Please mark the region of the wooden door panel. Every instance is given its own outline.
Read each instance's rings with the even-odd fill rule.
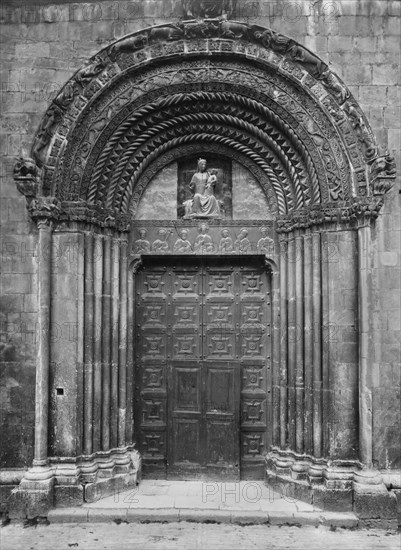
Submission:
[[[239,475],[239,464],[238,441],[234,434],[236,429],[233,419],[222,417],[218,418],[216,416],[212,419],[207,418],[206,439],[206,446],[208,451],[207,458],[207,467],[212,466],[226,468],[230,465],[233,469],[233,476]]]
[[[166,356],[168,343],[167,334],[167,309],[166,270],[158,268],[150,269],[137,275],[136,282],[136,317],[135,344],[136,376],[135,385],[136,396],[135,403],[135,411],[138,428],[137,444],[142,454],[144,473],[151,471],[153,477],[165,477],[166,473],[167,425],[167,360]]]
[[[246,479],[258,478],[262,475],[266,448],[267,412],[266,389],[266,364],[270,359],[270,295],[269,282],[265,270],[261,269],[244,268],[240,274],[241,297],[240,304],[240,349],[241,371],[241,476]]]
[[[203,258],[193,258],[187,262],[165,259],[163,268],[150,262],[136,280],[136,363],[137,367],[136,394],[136,416],[139,427],[138,444],[143,456],[144,473],[152,477],[219,479],[239,480],[240,465],[242,477],[260,477],[263,472],[263,457],[266,450],[266,361],[270,361],[270,325],[269,282],[263,267],[241,266],[240,261],[231,258],[229,265],[216,262],[211,265]]]
[[[219,413],[224,413],[234,415],[236,407],[236,382],[235,378],[237,373],[234,365],[228,367],[224,365],[219,366],[214,364],[212,365],[206,364],[204,367],[206,371],[206,399],[205,404],[206,414]]]
[[[185,466],[190,465],[192,470],[196,465],[200,465],[202,437],[201,436],[201,417],[196,418],[174,418],[173,421],[174,452],[172,466],[175,467],[185,473]]]
[[[195,367],[173,366],[173,391],[171,396],[173,400],[172,407],[173,414],[180,413],[184,414],[189,411],[201,413],[201,379],[202,375],[200,367]]]

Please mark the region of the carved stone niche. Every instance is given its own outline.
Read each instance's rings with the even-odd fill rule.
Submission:
[[[214,195],[219,203],[220,213],[215,217],[228,219],[232,219],[233,215],[232,206],[232,164],[231,160],[223,157],[207,154],[209,155],[202,155],[206,162],[206,169],[209,173],[214,171],[217,180],[214,190]],[[193,194],[190,189],[190,184],[193,177],[197,170],[198,157],[188,157],[178,161],[177,207],[177,218],[181,218],[185,217],[185,202],[192,199]],[[194,217],[202,217],[201,215],[197,216]]]
[[[167,220],[198,219],[244,220],[274,220],[274,215],[269,204],[266,191],[249,169],[235,160],[220,154],[209,152],[203,153],[202,151],[198,154],[194,153],[163,165],[159,170],[151,168],[142,181],[144,191],[132,213],[133,218],[137,221],[142,220]],[[185,202],[193,199],[193,192],[190,188],[190,184],[197,167],[197,160],[201,157],[207,161],[207,170],[216,172],[216,179],[213,194],[218,202],[220,211],[217,216],[186,216]]]

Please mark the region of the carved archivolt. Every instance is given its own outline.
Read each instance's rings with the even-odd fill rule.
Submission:
[[[32,155],[41,169],[39,194],[55,196],[67,211],[70,204],[120,217],[133,212],[150,174],[170,152],[174,157],[182,148],[210,144],[242,156],[256,172],[277,215],[287,215],[297,210],[329,204],[333,207],[373,195],[368,173],[378,177],[375,171],[366,170],[367,165],[377,165],[377,148],[366,118],[347,88],[316,55],[291,39],[264,28],[230,21],[208,20],[201,22],[193,21],[150,28],[123,38],[99,53],[66,84],[47,111],[33,144]],[[374,183],[375,194],[388,186]]]

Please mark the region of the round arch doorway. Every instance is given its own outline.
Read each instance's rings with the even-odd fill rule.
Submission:
[[[28,199],[31,216],[38,224],[39,321],[41,328],[38,348],[35,447],[35,461],[19,487],[30,507],[29,483],[41,482],[44,495],[61,493],[67,485],[81,499],[92,500],[121,484],[136,482],[141,463],[134,444],[136,426],[133,411],[135,345],[133,335],[134,276],[141,262],[132,246],[138,237],[137,215],[149,185],[166,166],[190,155],[207,154],[234,159],[257,183],[266,202],[269,219],[211,219],[211,231],[255,231],[268,226],[275,247],[272,283],[272,358],[269,384],[271,425],[263,454],[267,470],[301,480],[337,480],[337,490],[345,494],[359,464],[372,465],[371,420],[366,398],[366,357],[357,350],[364,349],[367,332],[362,330],[352,352],[346,385],[352,389],[339,399],[341,365],[337,357],[351,321],[339,322],[336,341],[325,341],[326,320],[336,316],[346,282],[352,312],[358,309],[362,325],[369,316],[367,273],[370,224],[379,213],[384,194],[392,185],[392,159],[380,157],[367,120],[347,88],[316,55],[291,39],[257,26],[212,20],[201,27],[193,20],[180,26],[166,25],[144,30],[124,38],[100,52],[72,77],[53,101],[42,122],[32,148],[33,160],[20,163],[14,178]],[[51,321],[74,322],[79,336],[70,348],[61,373],[56,359],[66,352],[47,338]],[[62,265],[52,274],[48,246],[63,247],[68,241],[78,252],[76,263]],[[176,219],[149,220],[147,240],[157,241],[152,232],[173,225],[195,231],[198,222],[181,220],[176,204]],[[343,254],[335,266],[330,265],[334,237]],[[58,398],[54,386],[62,379],[69,402]],[[38,183],[38,192],[32,195],[32,182]]]

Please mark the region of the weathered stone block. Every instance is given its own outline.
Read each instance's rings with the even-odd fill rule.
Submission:
[[[54,479],[45,481],[35,482],[22,481],[19,487],[12,491],[9,500],[9,515],[10,519],[21,519],[39,517],[46,517],[49,511],[54,506],[53,491]]]
[[[353,48],[353,39],[350,37],[338,36],[340,37],[334,36],[329,36],[328,41],[328,53],[337,52],[350,52]]]
[[[4,513],[8,512],[9,504],[9,500],[12,492],[15,488],[17,486],[13,485],[0,485],[0,513]]]
[[[82,485],[55,485],[54,490],[54,507],[68,507],[81,506],[84,502],[84,490]]]
[[[354,48],[362,52],[376,52],[377,50],[377,37],[375,36],[368,36],[364,37],[360,36],[355,36],[354,34]]]
[[[390,150],[399,150],[401,145],[401,130],[399,129],[389,129],[388,136],[388,146]]]
[[[118,475],[112,478],[104,479],[91,483],[85,485],[84,490],[84,498],[86,502],[94,502],[106,496],[113,495],[111,494],[117,495],[121,492],[126,490],[130,487],[135,487],[137,483],[137,472],[131,472],[133,473],[122,475]]]
[[[393,519],[397,518],[397,500],[395,494],[391,492],[360,492],[359,490],[355,490],[354,497],[354,509],[359,518],[364,519]]]
[[[28,43],[16,44],[16,55],[18,59],[24,58],[41,57],[50,57],[50,44],[42,41],[43,42]]]
[[[372,80],[373,84],[377,84],[381,85],[385,84],[390,85],[394,85],[399,83],[399,73],[398,66],[394,64],[385,64],[381,65],[373,65],[373,71]]]
[[[383,31],[385,36],[393,35],[399,38],[401,34],[401,22],[399,17],[389,17],[384,19]]]
[[[344,78],[347,83],[354,84],[370,84],[372,81],[372,67],[369,65],[347,65],[344,70]]]
[[[20,293],[24,294],[28,293],[28,294],[32,293],[32,276],[29,274],[17,273],[19,274],[7,274],[3,275],[2,280],[2,292],[5,294],[16,294]]]
[[[352,511],[353,507],[353,501],[352,490],[338,490],[328,489],[324,487],[314,487],[313,492],[313,503],[314,507],[322,508],[324,510],[343,512]]]

